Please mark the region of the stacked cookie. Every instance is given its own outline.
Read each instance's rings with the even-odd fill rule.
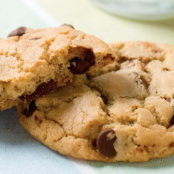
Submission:
[[[39,30],[33,30],[22,27],[12,32],[7,39],[0,39],[0,65],[1,69],[0,86],[0,111],[11,107],[17,105],[20,100],[22,100],[27,103],[59,87],[65,85],[69,80],[70,82],[75,74],[93,73],[97,73],[99,69],[109,63],[113,62],[114,58],[109,47],[105,43],[91,35],[87,35],[79,31],[76,31],[72,26],[64,25],[58,28],[55,28]]]
[[[34,137],[52,149],[60,153],[82,159],[103,161],[107,162],[126,161],[132,162],[141,161],[148,161],[149,159],[165,157],[174,153],[174,119],[173,114],[174,102],[173,98],[174,94],[174,77],[173,73],[174,57],[174,47],[169,45],[135,41],[126,43],[118,43],[110,44],[110,48],[100,40],[94,37],[75,30],[72,26],[64,26],[58,28],[42,30],[33,30],[21,28],[11,34],[9,38],[5,40],[1,40],[0,46],[1,58],[1,91],[0,105],[1,109],[5,109],[15,105],[18,107],[19,120],[22,126]]]

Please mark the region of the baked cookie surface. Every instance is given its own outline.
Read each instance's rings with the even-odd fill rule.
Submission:
[[[101,40],[95,37],[76,30],[71,25],[64,25],[54,28],[35,30],[24,28],[26,27],[21,27],[11,33],[7,39],[0,39],[0,74],[1,72],[0,81],[0,111],[11,107],[17,105],[19,98],[26,102],[31,101],[38,97],[40,97],[54,89],[64,85],[73,78],[74,74],[93,73],[97,72],[102,67],[112,62],[114,58],[109,47]]]
[[[173,98],[174,94],[174,47],[169,45],[140,42],[116,43],[110,45],[120,66],[117,70],[112,67],[112,70],[94,78],[87,79],[85,75],[76,75],[72,82],[56,91],[48,94],[31,102],[29,106],[23,103],[18,106],[18,110],[19,120],[23,127],[34,137],[46,145],[62,154],[69,155],[81,159],[105,161],[106,162],[127,161],[132,162],[147,161],[151,159],[164,157],[174,153],[174,118],[173,114],[174,108],[174,102]]]

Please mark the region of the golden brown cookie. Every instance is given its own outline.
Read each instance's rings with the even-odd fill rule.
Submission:
[[[81,74],[86,73],[90,74],[95,73],[103,67],[112,62],[114,58],[109,47],[101,40],[95,37],[76,30],[70,25],[62,25],[61,27],[36,30],[28,29],[24,27],[21,27],[11,33],[7,39],[0,39],[0,74],[1,72],[0,81],[0,111],[11,107],[18,104],[19,99],[28,102],[49,92],[52,90],[64,85],[73,78],[74,74]]]
[[[127,161],[131,162],[146,161],[151,159],[164,157],[174,153],[174,98],[173,100],[174,92],[174,47],[168,45],[156,44],[145,42],[130,42],[113,44],[110,46],[114,52],[116,59],[119,64],[119,68],[116,72],[112,67],[112,71],[90,79],[86,79],[85,76],[75,76],[72,83],[60,88],[57,92],[47,94],[47,95],[34,101],[28,106],[22,103],[18,108],[19,121],[26,130],[33,136],[47,146],[57,151],[62,154],[69,155],[81,159],[105,161],[106,162]]]

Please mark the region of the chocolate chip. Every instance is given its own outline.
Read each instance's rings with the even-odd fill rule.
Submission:
[[[170,126],[174,125],[174,115],[173,115],[170,121]]]
[[[100,132],[99,136],[98,134],[97,143],[97,147],[100,153],[108,157],[112,157],[116,156],[116,152],[113,144],[117,138],[116,137],[114,130],[110,129]]]
[[[174,147],[174,142],[172,142],[169,144],[169,148],[170,148]]]
[[[36,104],[35,106],[35,101],[32,101],[27,108],[23,111],[24,115],[28,118],[28,117],[32,116],[32,115],[37,109]]]
[[[23,36],[21,35],[25,34],[26,28],[24,27],[20,27],[10,33],[8,36],[8,37],[17,36]]]
[[[76,29],[70,24],[63,24],[60,26],[67,26],[73,29]]]
[[[35,37],[33,38],[28,39],[30,40],[38,40],[40,38]]]
[[[70,68],[69,66],[70,71],[74,74],[82,74],[89,70],[90,67],[94,65],[95,61],[94,60],[94,55],[92,50],[87,48],[83,48],[79,47],[79,49],[83,49],[83,54],[81,58],[79,57],[75,57],[70,60]]]
[[[22,100],[28,102],[34,100],[39,97],[41,97],[46,94],[50,92],[55,89],[57,89],[57,82],[56,82],[52,80],[48,81],[50,82],[40,84],[36,89],[35,92],[30,95],[24,95],[19,98]]]
[[[96,139],[92,141],[92,145],[94,149],[97,149]]]

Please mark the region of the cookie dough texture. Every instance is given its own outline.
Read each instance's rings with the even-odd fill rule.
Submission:
[[[77,158],[91,160],[96,160],[108,162],[127,161],[131,162],[146,161],[151,159],[164,157],[174,153],[174,119],[173,114],[174,102],[173,98],[174,94],[174,47],[169,45],[140,42],[114,43],[110,45],[115,55],[116,59],[119,64],[119,69],[116,71],[113,70],[96,77],[88,79],[83,75],[78,75],[74,77],[73,82],[61,88],[56,92],[50,93],[45,96],[34,101],[32,105],[28,106],[22,103],[18,108],[19,121],[26,130],[37,139],[46,145],[62,154],[69,155]]]
[[[91,35],[88,35],[74,29],[68,25],[63,25],[63,26],[55,28],[35,30],[24,28],[26,27],[21,27],[11,33],[7,39],[0,39],[0,74],[1,72],[0,81],[0,111],[11,107],[18,104],[19,97],[25,101],[32,99],[31,95],[34,93],[36,98],[41,95],[36,92],[42,90],[40,93],[44,92],[50,84],[55,87],[55,86],[59,87],[64,85],[73,78],[74,74],[82,74],[84,73],[93,74],[109,63],[113,62],[114,57],[112,55],[110,48],[102,41]]]

